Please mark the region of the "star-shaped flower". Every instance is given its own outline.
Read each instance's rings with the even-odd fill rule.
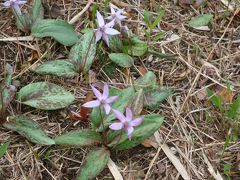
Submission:
[[[97,20],[98,28],[96,30],[96,42],[98,42],[102,37],[103,39],[108,46],[109,46],[109,37],[107,36],[111,35],[115,35],[120,34],[120,32],[116,30],[113,28],[112,28],[114,25],[115,24],[114,21],[112,21],[106,24],[105,23],[103,16],[97,11]]]
[[[107,16],[107,19],[112,20],[114,20],[118,25],[119,23],[120,28],[121,26],[121,22],[128,17],[125,17],[127,16],[121,15],[125,12],[121,9],[118,9],[117,13],[112,6],[111,8],[111,14],[108,18]]]
[[[94,86],[91,86],[92,90],[95,95],[97,99],[97,100],[90,101],[82,105],[83,106],[89,108],[97,107],[102,105],[103,106],[106,113],[107,114],[109,114],[111,110],[111,108],[110,104],[114,102],[118,99],[118,96],[114,96],[108,97],[109,95],[109,88],[107,84],[105,83],[104,82],[104,87],[102,95]]]
[[[126,116],[125,116],[120,112],[116,110],[112,110],[115,115],[120,121],[121,122],[113,122],[109,127],[110,129],[115,130],[119,130],[124,129],[128,136],[129,140],[131,140],[132,134],[134,130],[134,127],[139,125],[143,122],[143,118],[137,118],[133,119],[133,117],[131,109],[127,108],[126,111]]]
[[[8,8],[10,8],[10,7],[14,9],[16,12],[16,13],[21,14],[20,6],[18,5],[22,5],[26,3],[28,1],[24,0],[8,0],[4,2],[3,5],[4,6]]]

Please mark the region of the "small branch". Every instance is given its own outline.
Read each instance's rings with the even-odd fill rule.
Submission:
[[[107,165],[109,169],[115,180],[123,180],[123,178],[121,174],[118,169],[118,168],[114,162],[113,162],[111,158],[110,158]]]
[[[73,24],[78,21],[78,20],[82,15],[83,14],[84,14],[93,2],[93,0],[89,0],[88,2],[81,12],[80,12],[69,21],[69,24]]]
[[[2,42],[15,41],[33,41],[34,39],[34,37],[32,36],[24,36],[20,37],[14,37],[0,38],[1,43]]]

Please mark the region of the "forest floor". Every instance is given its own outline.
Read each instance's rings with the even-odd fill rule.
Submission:
[[[207,94],[207,89],[211,89],[215,93],[222,98],[224,107],[231,103],[240,95],[240,9],[236,9],[240,7],[240,2],[235,1],[237,5],[230,8],[225,6],[223,0],[205,1],[203,5],[198,6],[193,0],[180,0],[175,4],[170,0],[151,0],[147,1],[133,0],[122,1],[114,0],[110,2],[119,8],[124,8],[128,17],[126,23],[131,31],[149,44],[151,48],[163,53],[175,54],[174,58],[160,58],[151,54],[141,57],[132,68],[117,68],[111,76],[107,74],[99,63],[94,63],[91,69],[91,81],[101,81],[108,82],[114,86],[121,86],[132,83],[132,79],[147,71],[153,71],[157,77],[158,84],[172,88],[175,92],[155,112],[164,116],[164,123],[154,137],[133,149],[114,153],[111,157],[123,178],[128,180],[135,179],[221,179],[240,179],[240,141],[231,140],[224,150],[226,139],[233,128],[228,122],[226,115],[213,105]],[[0,161],[0,180],[45,179],[70,180],[75,178],[86,154],[92,148],[78,148],[47,146],[42,146],[31,143],[18,134],[0,127],[0,143],[9,141],[10,145],[6,154]],[[29,71],[29,67],[43,55],[50,60],[64,58],[70,49],[60,45],[49,38],[26,41],[18,41],[16,37],[30,36],[16,29],[14,18],[10,9],[0,7],[0,81],[4,78],[4,69],[6,62],[14,66],[14,79],[21,82],[20,87],[40,80],[54,82],[73,92],[81,103],[89,89],[89,79],[83,79],[80,83],[75,79],[66,79],[47,76],[41,76]],[[82,128],[87,125],[79,121],[74,121],[67,117],[65,110],[57,111],[42,111],[23,106],[19,107],[13,102],[9,111],[13,115],[19,113],[27,115],[39,123],[50,137],[57,135],[64,129],[65,131]],[[87,1],[43,1],[45,12],[45,18],[60,18],[68,21],[86,6]],[[95,21],[95,17],[91,17],[94,5],[98,4],[98,10],[104,13],[110,10],[105,7],[104,1],[96,0],[86,10],[74,25],[77,32],[89,26],[89,21]],[[154,18],[159,8],[165,9],[165,15],[150,36],[146,36],[145,31],[148,27],[144,21],[144,10],[148,10]],[[213,17],[209,30],[198,30],[185,26],[190,20],[199,15],[211,13]],[[107,167],[97,179],[113,179],[112,172]],[[230,83],[231,94],[225,92]],[[23,10],[31,5],[32,1],[23,6]],[[161,38],[156,38],[159,32],[164,32]],[[75,104],[70,108],[77,109],[80,104]],[[238,129],[238,135],[240,139],[240,130]]]

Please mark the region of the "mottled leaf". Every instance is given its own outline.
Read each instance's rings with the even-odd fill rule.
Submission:
[[[19,91],[18,96],[18,100],[22,103],[39,109],[48,110],[53,110],[60,109],[66,107],[71,104],[74,100],[74,95],[73,95],[69,92],[68,92],[61,87],[52,83],[46,82],[38,82],[36,83],[30,84],[24,87]]]
[[[124,46],[125,52],[126,50],[128,54],[134,56],[142,56],[146,54],[148,50],[148,46],[147,43],[139,39],[137,38],[139,37],[132,37],[130,40],[126,41],[125,40]]]
[[[148,71],[145,75],[139,78],[135,81],[135,84],[136,88],[140,89],[141,88],[148,89],[148,88],[153,86],[155,85],[157,80],[156,76],[152,71]]]
[[[30,15],[28,14],[21,14],[17,13],[13,8],[13,13],[15,17],[16,21],[16,24],[18,29],[23,31],[24,32],[28,33],[31,27],[32,21],[32,19]]]
[[[163,122],[164,118],[158,114],[153,114],[149,115],[143,116],[143,123],[140,125],[134,128],[134,130],[132,136],[131,141],[129,140],[127,135],[124,131],[120,130],[121,131],[115,131],[109,130],[107,139],[109,140],[109,144],[108,145],[109,147],[113,147],[118,150],[123,150],[132,148],[140,144],[146,139],[152,136],[156,130],[157,131],[159,129]]]
[[[2,144],[0,147],[0,159],[3,157],[7,150],[10,143],[9,142]]]
[[[4,80],[4,81],[0,87],[0,117],[2,112],[3,113],[4,113],[6,109],[6,108],[13,98],[13,97],[15,93],[15,92],[11,87],[13,71],[13,68],[8,64],[7,63],[5,68],[6,74],[6,76]]]
[[[161,103],[168,97],[172,94],[173,94],[173,90],[169,88],[161,86],[155,86],[146,90],[145,89],[144,96],[144,107],[146,107],[154,110],[154,109],[158,108]]]
[[[34,37],[42,38],[45,37],[51,37],[53,38],[60,43],[66,46],[70,46],[74,44],[78,41],[78,37],[72,26],[65,21],[60,19],[55,20],[53,19],[44,19],[38,21],[33,24],[31,32]]]
[[[121,40],[119,36],[109,36],[109,46],[112,51],[117,52],[122,52],[123,46],[122,40]]]
[[[95,34],[93,30],[89,30],[83,35],[81,37],[77,43],[72,47],[69,56],[69,60],[75,64],[75,68],[79,70],[85,72],[83,73],[88,73],[89,70],[94,60],[96,52],[96,48],[97,46],[95,42]]]
[[[56,137],[55,140],[54,138],[56,144],[61,145],[69,145],[86,146],[93,145],[101,142],[101,135],[98,133],[94,131],[85,129],[86,130],[72,131],[68,132]]]
[[[131,67],[134,63],[134,61],[132,57],[126,54],[122,53],[113,53],[109,54],[109,57],[111,61],[112,61],[121,67]]]
[[[144,100],[144,98],[143,89],[140,89],[140,90],[136,92],[134,96],[132,96],[128,105],[128,106],[132,111],[134,115],[139,115],[141,112],[143,108]]]
[[[3,126],[8,129],[14,131],[18,132],[20,134],[25,137],[32,142],[35,143],[43,145],[50,145],[55,144],[54,140],[53,140],[47,136],[44,132],[36,122],[32,120],[27,117],[23,116],[17,116],[12,118],[10,116],[10,121],[6,122]]]
[[[90,180],[95,178],[105,167],[106,166],[110,156],[110,153],[108,149],[104,148],[101,148],[94,150],[89,153],[86,157],[85,161],[80,169],[80,172],[78,176],[77,175],[77,180]]]
[[[42,64],[35,68],[34,71],[39,74],[46,75],[55,75],[55,76],[71,78],[77,76],[78,74],[75,70],[75,68],[73,64],[67,60],[56,60],[52,61],[49,61]]]

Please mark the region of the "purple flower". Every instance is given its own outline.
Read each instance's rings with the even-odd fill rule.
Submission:
[[[110,104],[114,102],[118,99],[118,96],[114,96],[108,97],[109,95],[109,88],[107,84],[105,83],[104,82],[104,87],[102,95],[94,86],[91,86],[92,90],[95,95],[97,99],[97,100],[90,101],[82,105],[83,106],[88,108],[97,107],[102,105],[104,107],[106,114],[109,114],[111,109],[111,108]]]
[[[121,15],[125,12],[121,9],[120,9],[116,12],[112,6],[111,9],[111,14],[108,18],[107,16],[107,19],[112,20],[113,20],[117,23],[118,23],[121,28],[121,22],[128,17],[125,17],[127,16]]]
[[[16,13],[21,14],[21,11],[19,5],[22,5],[26,3],[28,1],[24,0],[8,0],[4,2],[3,5],[4,6],[8,8],[10,8],[10,7],[14,9],[16,12]]]
[[[141,124],[143,120],[143,118],[137,118],[133,119],[132,113],[131,109],[127,108],[126,111],[126,116],[125,116],[120,112],[116,110],[112,110],[115,115],[120,121],[121,122],[115,122],[110,125],[109,128],[113,130],[119,130],[124,129],[128,136],[129,140],[131,140],[132,132],[133,134],[134,128],[132,128]]]
[[[121,33],[111,27],[115,26],[114,25],[114,21],[112,21],[106,24],[105,23],[102,15],[97,11],[97,18],[98,28],[96,30],[96,42],[98,42],[102,37],[103,39],[108,46],[109,46],[109,40],[108,36],[111,35],[116,35]]]

